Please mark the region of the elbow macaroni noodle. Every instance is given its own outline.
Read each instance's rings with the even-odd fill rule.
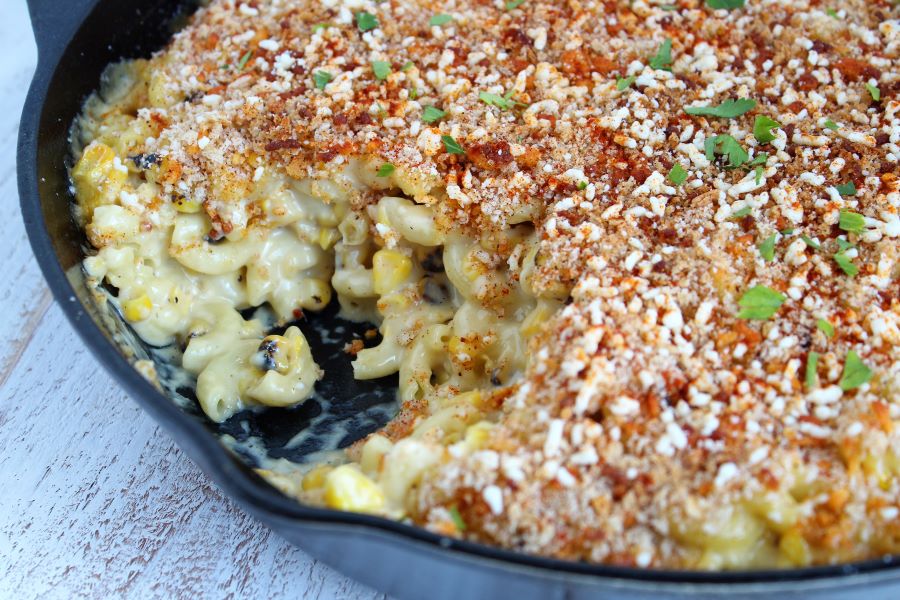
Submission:
[[[260,321],[244,319],[239,310],[268,304],[282,324],[294,320],[301,310],[321,310],[336,296],[347,317],[376,322],[383,337],[377,346],[360,350],[352,364],[355,377],[370,380],[399,372],[401,403],[423,403],[424,411],[407,438],[392,444],[385,436],[373,436],[361,447],[359,462],[332,469],[323,467],[308,473],[303,482],[304,493],[333,507],[403,516],[412,489],[426,469],[440,461],[449,444],[464,441],[475,447],[490,427],[490,408],[482,402],[482,391],[514,382],[527,366],[526,341],[561,303],[557,299],[535,297],[526,282],[538,247],[531,225],[515,225],[501,240],[475,239],[440,229],[431,207],[388,194],[362,210],[351,210],[346,181],[295,181],[271,165],[261,164],[262,176],[247,193],[247,201],[258,200],[264,211],[254,222],[219,239],[211,238],[212,222],[199,203],[183,198],[163,203],[158,180],[166,165],[132,158],[141,138],[155,133],[145,119],[125,116],[144,103],[165,106],[169,101],[159,90],[144,60],[114,67],[102,101],[98,95],[89,100],[81,127],[84,145],[71,173],[77,200],[77,213],[96,252],[84,261],[91,284],[113,286],[112,303],[146,343],[157,346],[182,345],[182,367],[196,377],[196,394],[203,410],[213,421],[224,421],[241,409],[254,406],[292,406],[309,398],[321,373],[299,328],[291,326],[281,335],[269,335]],[[396,172],[386,181],[373,175],[378,165],[350,164],[344,176],[351,186],[398,189],[413,195],[434,185]],[[511,268],[510,255],[525,257]]]

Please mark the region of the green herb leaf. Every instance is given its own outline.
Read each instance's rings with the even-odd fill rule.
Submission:
[[[616,87],[617,91],[623,91],[628,88],[633,84],[636,79],[636,75],[623,78],[617,78]]]
[[[840,128],[839,127],[834,121],[830,119],[826,119],[826,120],[823,125],[826,128],[831,130],[836,131]]]
[[[817,352],[811,351],[808,356],[805,373],[805,381],[807,389],[815,387],[817,380],[817,367],[820,356]]]
[[[441,139],[447,152],[451,154],[465,154],[465,152],[461,145],[452,137],[448,135],[443,135]]]
[[[526,106],[525,104],[511,99],[514,90],[510,90],[507,94],[502,96],[498,94],[486,92],[479,92],[479,99],[489,105],[495,106],[502,111],[506,110],[510,110],[518,106]]]
[[[743,308],[737,316],[742,319],[757,320],[765,320],[773,316],[780,307],[786,300],[785,296],[778,292],[762,285],[758,285],[746,291],[738,303]]]
[[[241,57],[237,65],[238,71],[242,71],[245,68],[253,54],[253,51],[248,51]]]
[[[313,33],[326,29],[333,26],[331,23],[319,23],[314,26],[312,30]]]
[[[794,229],[792,228],[786,228],[788,229],[781,230],[780,233],[785,236],[790,235],[794,233]]]
[[[825,319],[818,319],[816,325],[819,330],[823,332],[826,337],[830,339],[834,337],[835,331],[833,325]]]
[[[422,120],[427,123],[433,123],[441,119],[446,116],[446,112],[435,107],[430,105],[424,107],[422,116]]]
[[[755,184],[758,185],[762,182],[762,180],[764,172],[764,168],[761,166],[756,166],[755,169]]]
[[[671,54],[672,46],[672,39],[666,39],[660,46],[655,56],[651,57],[649,60],[649,66],[654,69],[661,70],[671,71],[672,58]]]
[[[687,179],[688,173],[680,164],[676,163],[671,169],[668,174],[667,177],[669,181],[678,186],[682,185]]]
[[[863,362],[856,352],[851,350],[847,354],[841,378],[839,384],[842,390],[847,391],[857,388],[871,380],[873,373],[869,367]]]
[[[374,29],[378,27],[379,23],[376,17],[370,13],[366,12],[358,12],[355,16],[359,31],[366,32]]]
[[[768,157],[768,152],[760,152],[746,165],[747,167],[758,166],[763,166],[766,164]]]
[[[394,173],[395,169],[394,165],[390,163],[383,163],[377,172],[377,177],[387,177]]]
[[[465,523],[456,505],[450,507],[449,512],[451,518],[456,528],[460,532],[464,532],[467,528]]]
[[[710,8],[717,9],[723,9],[732,10],[738,8],[744,8],[746,0],[707,0],[707,4]]]
[[[841,251],[846,251],[856,247],[856,245],[847,241],[847,240],[841,238],[837,238],[836,241]]]
[[[749,156],[747,152],[734,137],[726,134],[722,134],[711,138],[706,139],[704,145],[706,158],[711,162],[715,160],[715,154],[727,156],[730,168],[736,168],[741,166],[748,160]]]
[[[777,138],[772,132],[772,130],[781,126],[778,122],[768,116],[758,115],[755,119],[753,130],[753,134],[759,143],[764,144],[768,143]]]
[[[820,250],[821,246],[820,244],[811,238],[806,235],[800,235],[801,239],[806,243],[806,245],[816,250]]]
[[[736,100],[730,99],[717,106],[685,107],[685,112],[691,115],[701,115],[712,116],[722,118],[733,118],[742,115],[752,109],[758,104],[754,99],[741,98]]]
[[[752,210],[751,206],[748,205],[743,207],[740,209],[732,213],[729,219],[737,219],[745,217],[751,214]]]
[[[838,265],[844,272],[847,276],[854,277],[860,272],[858,268],[844,252],[838,252],[833,255],[833,258]]]
[[[855,233],[862,233],[865,229],[865,220],[863,216],[857,213],[849,211],[841,210],[839,220],[839,226],[842,230]]]
[[[827,15],[833,18],[838,19],[840,18],[836,10],[832,8],[827,8],[825,11]]]
[[[586,189],[588,187],[589,183],[586,181],[582,181],[577,184],[577,189],[582,191]]]
[[[852,181],[845,184],[837,185],[835,187],[839,194],[843,196],[854,196],[858,193],[854,183]]]
[[[333,75],[329,72],[320,70],[315,72],[313,76],[314,81],[316,89],[324,90],[327,84],[333,79]]]
[[[414,67],[414,63],[412,61],[408,61],[401,67],[401,71],[406,72],[410,70]]]
[[[869,83],[866,83],[865,86],[866,89],[869,93],[872,99],[877,102],[881,100],[881,92],[879,88]]]
[[[774,260],[775,252],[775,247],[777,235],[773,234],[765,239],[758,247],[761,256],[766,262],[770,262]]]
[[[391,64],[386,61],[373,61],[371,64],[376,79],[381,80],[385,80],[390,75],[391,71]]]
[[[506,11],[507,10],[512,10],[518,7],[523,4],[526,0],[508,0],[505,4]]]
[[[450,22],[453,21],[453,16],[446,14],[435,14],[430,18],[429,23],[430,26],[441,26]]]

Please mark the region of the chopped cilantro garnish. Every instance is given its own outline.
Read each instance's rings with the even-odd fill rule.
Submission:
[[[237,65],[238,70],[241,71],[245,68],[253,54],[253,51],[248,51],[241,57]]]
[[[462,532],[466,530],[466,525],[457,507],[455,505],[450,507],[449,512],[452,522],[453,520],[454,525],[459,532]]]
[[[758,285],[746,291],[738,303],[742,308],[737,318],[753,320],[765,320],[773,316],[780,307],[786,300],[786,297],[780,293],[768,287],[762,285]]]
[[[422,116],[422,120],[427,123],[433,123],[437,121],[446,116],[446,112],[435,107],[430,105],[424,107]]]
[[[755,169],[755,183],[756,185],[760,185],[762,181],[764,170],[763,166],[756,166]]]
[[[663,4],[665,5],[660,5],[659,8],[664,11],[670,11],[677,10],[677,5],[671,4]]]
[[[874,101],[880,101],[881,97],[881,93],[880,89],[876,86],[866,82],[865,87]]]
[[[830,119],[826,119],[823,125],[826,128],[831,130],[836,131],[840,128],[839,127],[834,121]]]
[[[862,233],[865,229],[865,218],[860,214],[850,211],[841,210],[839,218],[839,226],[842,230],[855,233]]]
[[[752,210],[751,206],[747,205],[749,206],[745,206],[731,214],[730,219],[736,219],[745,217],[751,214]]]
[[[846,184],[842,184],[835,186],[835,188],[841,196],[856,196],[857,190],[854,183],[851,181]]]
[[[746,166],[750,167],[757,166],[764,166],[768,159],[768,153],[764,152],[761,152],[755,156],[752,161],[748,162]]]
[[[672,46],[672,39],[666,39],[660,46],[657,51],[656,55],[649,59],[649,66],[654,69],[661,70],[671,71],[672,58],[671,54]]]
[[[774,260],[776,239],[777,239],[777,234],[773,234],[765,239],[758,247],[761,256],[766,262],[770,262]]]
[[[465,154],[465,152],[461,145],[452,137],[448,135],[442,135],[441,139],[447,152],[451,154]]]
[[[616,84],[616,89],[619,91],[623,91],[628,88],[633,84],[636,79],[636,75],[623,78],[618,78]]]
[[[786,236],[794,233],[794,229],[792,228],[786,228],[788,229],[780,230],[780,232],[781,234]]]
[[[820,250],[820,244],[811,238],[806,235],[801,235],[801,240],[806,243],[806,245],[816,250]]]
[[[676,185],[681,185],[687,180],[688,173],[680,164],[676,163],[671,169],[668,174],[667,177],[669,181]]]
[[[391,64],[386,61],[372,61],[372,66],[373,72],[377,80],[383,80],[387,79],[391,72]]]
[[[866,383],[871,379],[873,374],[871,370],[861,359],[857,353],[851,350],[847,354],[841,378],[839,384],[842,390],[849,391],[858,387]]]
[[[320,70],[315,72],[313,76],[314,82],[317,89],[323,90],[329,82],[333,80],[333,76],[330,72]]]
[[[706,139],[704,145],[706,158],[713,163],[716,154],[724,156],[727,156],[730,168],[737,168],[747,162],[749,155],[735,138],[727,134],[724,134]]]
[[[843,251],[833,254],[833,258],[838,265],[844,272],[847,276],[854,277],[859,273],[859,269],[845,253]]]
[[[395,170],[395,166],[390,163],[383,163],[377,172],[377,177],[387,177],[391,175]]]
[[[401,71],[405,72],[408,71],[414,67],[414,63],[412,61],[408,61],[401,67]]]
[[[332,24],[330,23],[320,23],[316,25],[312,28],[313,33],[320,31],[332,26]]]
[[[417,88],[413,87],[409,89],[409,97],[414,100],[418,98],[419,92]]]
[[[369,12],[358,12],[355,16],[359,31],[366,32],[377,28],[379,25],[377,18]]]
[[[815,386],[817,381],[817,371],[818,361],[820,356],[817,352],[811,351],[808,356],[805,373],[805,381],[807,389]]]
[[[441,26],[450,22],[453,21],[453,16],[446,14],[435,14],[430,18],[429,23],[430,26]]]
[[[776,137],[772,132],[772,130],[781,126],[778,122],[768,116],[758,115],[755,120],[753,129],[753,133],[758,142],[762,144],[768,143],[776,139]]]
[[[479,92],[479,99],[489,105],[497,107],[502,111],[505,110],[509,110],[517,106],[525,106],[525,104],[511,99],[514,90],[511,90],[502,96],[494,93],[484,92]]]
[[[848,250],[856,247],[856,245],[842,238],[837,238],[836,241],[840,249],[840,251],[844,252]]]
[[[577,184],[577,189],[582,191],[586,189],[588,187],[589,183],[586,181],[582,181]]]
[[[506,10],[512,10],[518,7],[523,4],[526,0],[507,0],[505,4]]]
[[[722,118],[733,118],[744,114],[755,107],[757,103],[754,99],[740,98],[736,100],[730,99],[717,106],[685,107],[685,112],[691,115],[699,115],[712,116]]]
[[[830,338],[834,337],[835,331],[833,325],[825,319],[818,319],[816,325],[818,330],[822,331],[825,336],[830,339]]]
[[[840,18],[836,10],[832,8],[827,8],[825,11],[827,15],[833,18],[838,19]]]
[[[716,9],[723,9],[732,10],[737,8],[741,8],[745,6],[745,0],[706,0],[707,5],[711,8]]]

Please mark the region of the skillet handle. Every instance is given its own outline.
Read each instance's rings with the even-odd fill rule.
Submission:
[[[27,0],[32,25],[40,57],[44,57],[59,54],[65,49],[74,33],[92,8],[97,4],[99,0],[66,0],[62,2],[58,0]]]

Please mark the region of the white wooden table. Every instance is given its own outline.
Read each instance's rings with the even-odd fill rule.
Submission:
[[[0,27],[0,259],[0,598],[294,598],[341,598],[367,600],[384,597],[344,577],[290,545],[236,507],[115,384],[83,346],[52,299],[33,258],[19,214],[15,167],[15,150],[19,115],[36,57],[24,0],[2,0]]]

